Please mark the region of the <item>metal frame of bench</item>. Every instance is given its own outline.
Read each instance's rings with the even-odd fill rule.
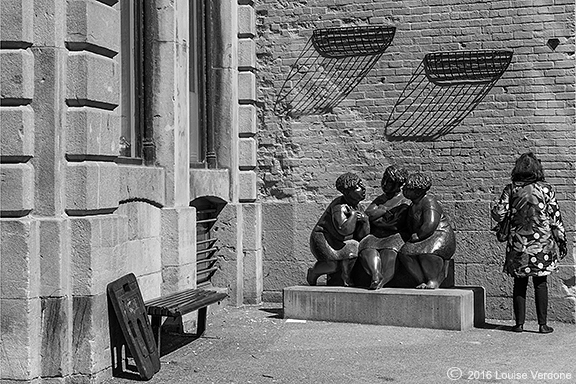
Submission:
[[[229,296],[225,293],[195,288],[197,289],[188,289],[144,302],[148,314],[152,317],[151,325],[157,342],[158,350],[160,350],[161,336],[161,321],[162,317],[170,317],[175,318],[194,311],[198,311],[197,323],[195,336],[200,337],[204,332],[206,327],[207,307],[212,304],[219,302]]]

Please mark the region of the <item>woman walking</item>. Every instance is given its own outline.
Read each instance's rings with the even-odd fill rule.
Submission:
[[[540,333],[551,333],[554,329],[547,325],[548,292],[547,277],[558,266],[558,258],[562,259],[568,254],[564,227],[553,187],[545,181],[543,168],[540,161],[532,152],[521,155],[517,160],[511,174],[512,182],[505,187],[499,199],[491,211],[492,218],[502,225],[506,219],[510,222],[506,248],[506,258],[503,271],[514,278],[513,299],[513,306],[516,324],[511,330],[522,333],[525,320],[526,294],[529,276],[531,276],[534,287],[537,317]]]

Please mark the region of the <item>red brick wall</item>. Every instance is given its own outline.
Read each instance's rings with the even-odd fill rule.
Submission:
[[[333,185],[338,175],[349,170],[359,173],[369,184],[367,201],[377,196],[381,174],[388,164],[404,166],[411,172],[421,171],[433,176],[433,191],[449,213],[458,232],[458,249],[455,256],[457,284],[478,284],[487,286],[488,316],[499,317],[511,316],[508,310],[509,280],[500,276],[503,250],[490,233],[489,205],[508,180],[514,159],[523,152],[531,150],[541,158],[549,181],[556,186],[567,227],[573,238],[574,224],[574,153],[571,149],[575,144],[574,111],[574,2],[570,0],[494,1],[447,0],[409,1],[328,0],[300,1],[260,0],[256,3],[258,40],[259,133],[258,140],[259,191],[265,213],[284,203],[315,206],[326,203],[337,194]],[[476,109],[451,131],[435,140],[389,140],[385,133],[385,123],[398,97],[427,52],[482,49],[512,50],[514,55],[508,69]],[[396,27],[395,39],[375,66],[353,91],[330,113],[298,117],[286,117],[273,111],[274,102],[292,65],[304,48],[314,28],[387,24]],[[266,216],[264,216],[265,289],[274,297],[283,284],[302,283],[305,269],[313,260],[307,249],[307,238],[300,224],[294,224],[302,234],[296,243],[300,244],[293,259],[278,260],[271,230],[266,232]],[[574,267],[564,267],[551,295],[564,304],[567,290],[574,295]],[[558,316],[574,321],[574,304],[571,300],[566,311]],[[548,39],[558,39],[560,43],[554,50],[547,46]],[[283,270],[292,270],[293,278],[280,277]],[[297,208],[303,215],[318,210]],[[574,265],[573,256],[569,256],[568,264]],[[305,222],[313,222],[315,218],[304,218]]]

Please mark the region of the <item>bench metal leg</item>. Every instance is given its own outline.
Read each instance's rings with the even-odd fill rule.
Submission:
[[[153,331],[157,346],[158,353],[160,354],[161,338],[161,324],[162,316],[158,316],[152,315],[152,317],[151,326]]]
[[[196,332],[196,336],[199,337],[203,334],[206,328],[207,312],[207,307],[203,307],[198,310],[197,328]]]

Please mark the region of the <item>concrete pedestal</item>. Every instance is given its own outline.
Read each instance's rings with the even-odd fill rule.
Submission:
[[[469,287],[463,286],[447,289],[426,290],[403,288],[385,288],[373,291],[357,288],[321,286],[294,286],[283,289],[283,306],[285,318],[384,325],[455,330],[465,330],[484,324],[484,289],[480,287]]]

